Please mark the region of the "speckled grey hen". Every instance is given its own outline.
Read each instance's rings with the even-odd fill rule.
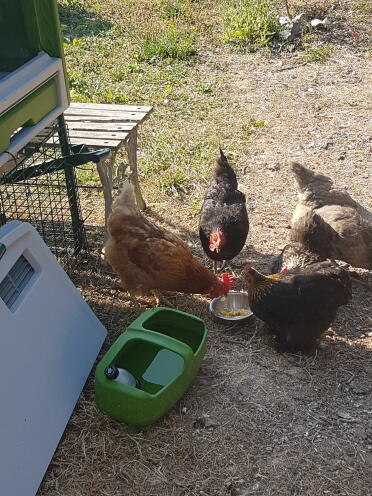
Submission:
[[[290,241],[300,242],[309,250],[323,257],[335,260],[341,260],[357,267],[372,269],[372,214],[349,195],[347,191],[335,187],[330,178],[315,172],[297,163],[293,163],[292,168],[299,190],[299,202],[292,217]]]

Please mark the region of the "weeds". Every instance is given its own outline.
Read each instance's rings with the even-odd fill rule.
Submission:
[[[309,45],[304,45],[305,50],[305,54],[303,57],[303,61],[310,63],[315,62],[319,62],[324,63],[329,59],[332,54],[332,48],[329,44],[325,43],[321,44],[314,48]]]
[[[162,19],[172,19],[180,17],[182,15],[184,8],[183,2],[175,0],[177,1],[162,1],[160,5],[160,16],[158,16]]]
[[[196,54],[195,41],[195,33],[191,30],[180,28],[173,24],[167,24],[160,32],[156,33],[149,31],[140,41],[138,51],[136,58],[138,62],[152,62],[157,59],[187,60],[192,56]]]
[[[358,15],[358,20],[362,22],[369,19],[368,18],[372,15],[372,5],[371,0],[356,0],[354,4],[354,7]]]
[[[265,126],[265,122],[261,120],[259,121],[253,118],[250,118],[248,122],[241,124],[241,128],[246,135],[250,135],[254,133],[256,129],[259,129],[264,127]]]
[[[278,21],[278,6],[275,0],[241,0],[236,2],[234,7],[229,9],[226,13],[223,20],[224,29],[223,40],[228,43],[240,49],[246,48],[253,50],[264,47],[272,46],[273,42],[277,36],[280,28]]]

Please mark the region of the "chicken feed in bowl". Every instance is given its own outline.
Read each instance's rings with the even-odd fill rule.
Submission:
[[[251,317],[253,314],[249,307],[248,294],[243,292],[237,292],[231,291],[225,295],[211,300],[209,307],[212,314],[219,319],[227,321],[239,321]]]

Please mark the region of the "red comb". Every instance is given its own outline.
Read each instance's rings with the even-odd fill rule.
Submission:
[[[221,274],[221,280],[225,285],[225,287],[227,288],[227,292],[228,290],[229,292],[232,287],[233,282],[233,278],[230,274],[226,273],[222,273],[224,274]]]

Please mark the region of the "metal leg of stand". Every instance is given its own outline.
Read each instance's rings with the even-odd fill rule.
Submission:
[[[138,178],[137,163],[137,131],[133,130],[125,146],[128,156],[128,160],[131,172],[131,182],[133,182],[136,199],[137,205],[140,210],[146,210],[146,205],[141,193],[140,186]]]
[[[65,178],[72,223],[72,227],[74,239],[74,253],[77,254],[81,251],[84,242],[83,225],[79,210],[77,195],[77,189],[74,171],[70,167],[65,169]],[[71,154],[70,146],[67,135],[67,130],[64,117],[62,114],[58,118],[58,132],[62,156],[67,156]]]
[[[107,158],[100,160],[97,164],[97,168],[100,179],[102,185],[105,204],[105,227],[106,235],[107,237],[108,218],[110,214],[112,209],[113,195],[113,168],[115,160],[116,154],[115,152],[111,152],[111,155]]]

